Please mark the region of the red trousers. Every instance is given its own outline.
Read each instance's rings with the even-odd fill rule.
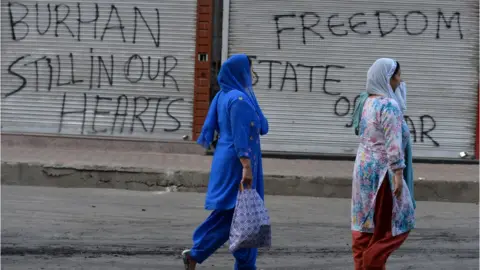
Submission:
[[[409,233],[406,233],[393,237],[391,232],[392,224],[393,194],[389,186],[388,172],[377,194],[374,215],[374,233],[365,233],[354,231],[352,231],[352,247],[354,260],[355,270],[385,270],[386,261],[391,254],[403,244]]]

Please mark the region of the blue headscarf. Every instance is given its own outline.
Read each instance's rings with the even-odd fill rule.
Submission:
[[[243,54],[237,54],[232,56],[226,61],[223,63],[218,76],[218,80],[221,90],[214,98],[211,104],[201,133],[197,141],[202,147],[209,149],[214,138],[215,132],[218,132],[217,105],[220,94],[234,90],[237,90],[245,93],[248,98],[249,103],[253,106],[259,116],[264,117],[252,88],[251,63],[247,55]]]

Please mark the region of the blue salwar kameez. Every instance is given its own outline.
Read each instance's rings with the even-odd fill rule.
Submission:
[[[210,215],[195,231],[193,235],[193,246],[189,254],[195,262],[202,263],[228,240],[234,210],[240,183],[242,179],[242,165],[239,158],[250,158],[253,179],[252,188],[258,192],[262,199],[264,198],[264,188],[262,162],[260,142],[260,136],[268,133],[268,123],[259,107],[251,86],[250,63],[246,55],[234,55],[223,64],[218,79],[221,89],[212,102],[203,129],[197,142],[206,148],[210,146],[216,131],[219,135],[213,158],[205,203],[205,209],[213,211]],[[240,249],[233,254],[236,259],[235,268],[245,270],[256,269],[257,249]]]

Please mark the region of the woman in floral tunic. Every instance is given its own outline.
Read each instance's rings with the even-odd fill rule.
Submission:
[[[383,58],[377,60],[368,70],[366,89],[369,96],[364,103],[359,124],[360,143],[357,154],[353,175],[352,198],[352,246],[355,266],[355,270],[368,270],[385,269],[386,262],[390,254],[399,248],[415,225],[414,209],[409,190],[403,178],[403,170],[405,166],[404,152],[402,142],[403,138],[408,138],[410,134],[403,134],[402,129],[403,116],[392,89],[396,89],[401,84],[399,63],[391,59]]]

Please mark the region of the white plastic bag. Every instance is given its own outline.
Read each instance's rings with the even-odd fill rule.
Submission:
[[[245,189],[241,188],[238,194],[237,200],[230,231],[229,240],[230,246],[229,248],[230,252],[234,252],[239,249],[246,248],[267,248],[271,247],[271,228],[269,215],[263,201],[255,189]]]

